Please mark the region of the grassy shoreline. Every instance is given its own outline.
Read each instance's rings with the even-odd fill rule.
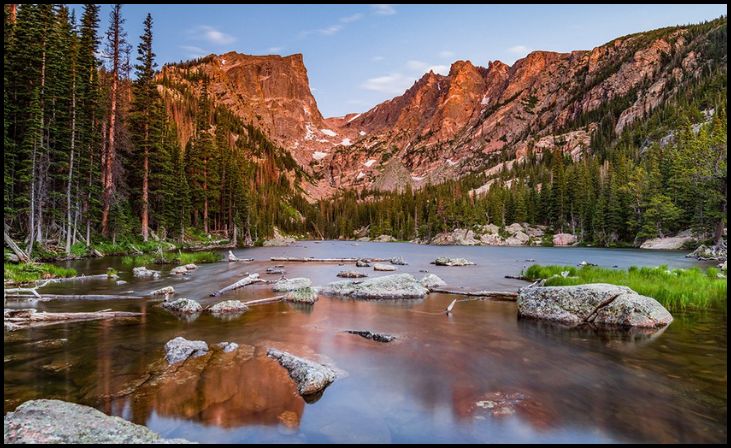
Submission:
[[[685,269],[670,269],[665,265],[654,267],[631,267],[625,270],[586,266],[581,267],[553,265],[542,266],[537,264],[529,267],[523,275],[530,280],[546,279],[546,286],[563,286],[593,283],[606,283],[629,287],[640,294],[654,298],[667,308],[671,310],[696,309],[705,309],[715,306],[726,307],[727,280],[724,274],[720,278],[721,270],[711,267],[704,271],[696,267]]]
[[[77,271],[72,268],[61,267],[45,263],[4,263],[4,281],[8,284],[29,284],[39,280],[57,278],[65,278],[77,276]]]

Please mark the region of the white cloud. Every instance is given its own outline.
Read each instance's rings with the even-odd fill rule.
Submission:
[[[378,62],[381,61],[385,59],[383,56],[374,56],[370,59],[374,62]]]
[[[374,13],[380,15],[392,15],[396,14],[396,10],[392,4],[375,4],[371,5],[372,8]]]
[[[220,45],[224,45],[232,43],[236,41],[236,38],[228,34],[222,32],[213,27],[205,25],[197,27],[197,32],[201,33],[199,37],[211,43]]]
[[[401,94],[410,87],[414,80],[412,77],[407,77],[400,73],[392,73],[392,74],[371,78],[365,81],[361,86],[362,89],[393,94]]]
[[[195,58],[203,56],[207,54],[207,52],[203,49],[199,47],[195,46],[190,46],[184,45],[179,47],[181,49],[187,52],[187,56],[190,57]]]
[[[438,56],[442,58],[449,58],[453,56],[454,56],[454,52],[449,50],[443,50],[438,53]]]
[[[407,61],[406,65],[409,69],[416,70],[422,70],[428,67],[430,65],[426,63],[421,61],[415,60],[411,60]]]
[[[280,52],[283,48],[284,47],[271,47],[266,50],[271,53],[276,53]]]
[[[332,35],[336,33],[342,29],[344,27],[341,25],[331,25],[331,26],[317,30],[317,32],[323,35]]]
[[[340,22],[345,23],[349,23],[357,21],[363,18],[365,16],[361,13],[357,13],[350,16],[343,17],[339,19]]]
[[[532,50],[528,47],[523,45],[516,45],[507,49],[508,52],[519,55],[524,55],[530,52]]]

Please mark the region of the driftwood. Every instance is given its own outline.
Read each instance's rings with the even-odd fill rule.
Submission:
[[[522,280],[526,281],[530,281],[530,279],[526,278],[527,277],[520,275],[522,276],[505,275],[504,278],[509,279]]]
[[[7,246],[12,250],[21,262],[29,262],[29,256],[21,249],[17,245],[12,239],[7,232],[7,226],[5,226],[4,231],[4,241]]]
[[[48,281],[53,283],[69,281],[91,280],[95,280],[110,279],[110,275],[106,274],[84,275],[74,277],[58,278],[49,279]]]
[[[247,306],[271,303],[277,302],[283,300],[285,296],[283,295],[278,295],[280,296],[276,296],[268,298],[253,300],[245,302],[243,303],[247,305]]]
[[[453,290],[441,288],[434,288],[429,291],[431,292],[460,295],[478,297],[482,297],[495,300],[516,301],[518,296],[518,292],[494,291],[488,291],[484,290],[476,291]]]
[[[325,258],[303,257],[271,257],[270,260],[272,261],[289,262],[311,262],[334,263],[354,263],[361,259],[370,261],[371,262],[387,262],[391,260],[390,258],[355,258],[351,257],[347,258]]]
[[[142,299],[145,298],[141,296],[121,295],[71,295],[49,294],[39,294],[35,296],[16,294],[8,294],[6,289],[6,298],[11,299],[29,299],[38,298],[44,300],[102,300],[125,299]]]
[[[246,277],[230,285],[215,292],[210,294],[210,295],[215,297],[223,294],[229,291],[236,289],[255,283],[267,281],[259,278],[258,274],[251,274]]]
[[[4,321],[5,325],[13,329],[17,329],[44,326],[68,322],[95,320],[103,320],[117,318],[124,318],[139,317],[143,313],[133,312],[112,311],[106,310],[92,312],[64,313],[38,312],[34,309],[20,309],[16,310],[4,310]]]

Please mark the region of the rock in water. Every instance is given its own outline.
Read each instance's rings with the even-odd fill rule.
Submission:
[[[475,263],[463,258],[458,258],[440,257],[431,263],[440,266],[461,266],[474,265]]]
[[[273,287],[273,290],[279,292],[293,291],[311,286],[311,280],[307,278],[294,278],[290,279],[283,279],[276,282]]]
[[[282,366],[288,370],[290,377],[294,380],[297,385],[299,394],[303,396],[313,395],[318,393],[325,389],[336,377],[335,371],[328,367],[275,349],[270,349],[266,352],[268,356],[277,360]]]
[[[356,261],[356,267],[369,267],[371,266],[368,260],[362,259],[360,259]]]
[[[237,300],[228,300],[215,304],[206,310],[215,315],[232,314],[241,314],[248,311],[249,307],[241,301]]]
[[[202,307],[197,301],[185,298],[180,298],[173,301],[169,301],[163,302],[161,306],[165,309],[173,313],[187,315],[199,313],[202,311]]]
[[[517,301],[518,312],[520,316],[557,321],[572,325],[587,323],[619,326],[652,328],[665,326],[673,321],[672,315],[658,302],[652,298],[639,295],[630,288],[606,284],[589,284],[574,286],[542,287],[525,288],[521,289]]]
[[[346,278],[362,278],[367,277],[367,275],[363,273],[355,271],[340,271],[337,275],[337,277]]]
[[[439,277],[434,274],[427,274],[420,280],[420,284],[426,288],[430,289],[439,287],[446,286],[446,282],[445,282]]]
[[[407,265],[407,264],[403,258],[404,257],[392,257],[390,260],[391,264],[396,265]]]
[[[159,278],[160,274],[160,271],[150,270],[143,266],[141,267],[137,267],[133,268],[133,276],[137,278]]]
[[[155,290],[150,293],[152,295],[170,295],[175,293],[174,287],[172,286],[168,286]]]
[[[266,273],[269,274],[284,274],[285,272],[285,270],[283,268],[279,267],[269,267],[267,268],[266,269]]]
[[[165,344],[166,359],[169,364],[175,364],[183,361],[193,356],[193,358],[204,355],[208,352],[208,346],[206,342],[202,341],[191,341],[181,337],[176,337]]]
[[[215,345],[223,350],[223,352],[227,353],[235,351],[239,348],[239,344],[232,342],[221,342]]]
[[[171,268],[170,274],[175,275],[183,275],[188,273],[188,269],[184,266],[178,266],[172,269]]]
[[[375,271],[395,271],[397,268],[395,266],[377,263],[376,262],[373,266],[373,267]]]
[[[135,424],[118,417],[109,416],[93,408],[60,400],[39,399],[27,401],[16,408],[15,412],[9,412],[4,418],[4,444],[101,444],[192,443],[183,439],[164,439],[144,426]]]
[[[348,296],[361,299],[413,299],[422,298],[428,293],[428,289],[423,286],[410,274],[403,273],[371,278],[360,281],[348,280],[332,282],[321,289],[322,294]]]
[[[316,302],[318,299],[317,293],[314,288],[310,287],[298,289],[296,290],[290,291],[285,295],[284,300],[290,302],[311,304]]]
[[[354,334],[360,336],[364,338],[373,340],[378,342],[387,343],[392,341],[396,339],[396,337],[388,334],[380,333],[375,333],[370,331],[364,330],[346,330],[347,333]]]

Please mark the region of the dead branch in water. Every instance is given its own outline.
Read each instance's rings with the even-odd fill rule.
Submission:
[[[276,296],[268,298],[253,300],[245,302],[243,303],[247,305],[247,306],[271,303],[277,302],[283,300],[285,296],[283,295],[278,295],[280,296]]]
[[[18,329],[36,327],[57,324],[67,322],[71,322],[93,320],[103,320],[117,318],[124,318],[139,317],[143,313],[133,312],[113,311],[105,310],[93,312],[70,312],[64,313],[38,312],[32,309],[12,309],[4,311],[4,320],[6,327],[9,323],[13,329]]]
[[[102,300],[125,299],[143,299],[143,296],[119,295],[71,295],[49,294],[42,294],[35,296],[16,294],[6,294],[6,299],[30,299],[53,300]]]
[[[469,296],[476,297],[483,297],[487,299],[509,301],[516,301],[519,293],[506,291],[488,291],[484,290],[478,291],[473,291],[453,290],[441,288],[434,288],[429,291],[431,292]]]
[[[272,261],[289,262],[311,262],[334,263],[354,263],[359,260],[363,260],[371,262],[386,262],[392,260],[389,258],[355,258],[351,257],[345,258],[325,258],[303,257],[271,257],[270,260]]]
[[[215,292],[210,294],[210,296],[219,296],[229,291],[236,289],[255,283],[264,282],[267,281],[259,278],[258,274],[251,274],[246,277],[230,285]]]

